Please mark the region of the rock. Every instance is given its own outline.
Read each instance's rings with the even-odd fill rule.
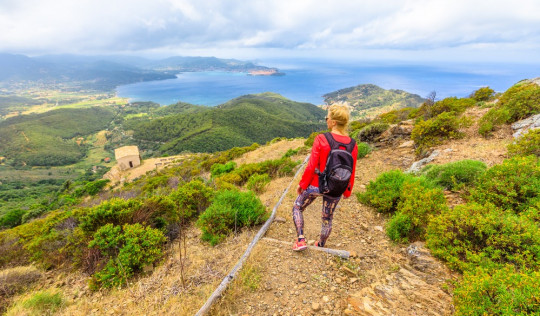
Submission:
[[[422,272],[433,272],[438,271],[442,269],[442,265],[433,257],[429,251],[422,242],[415,242],[407,247],[406,252],[409,260],[409,264],[415,269]]]
[[[308,240],[308,245],[314,246],[313,245],[315,244],[315,240]]]
[[[352,315],[355,313],[349,309],[345,309],[343,312],[344,315]]]
[[[349,256],[352,258],[356,258],[358,256],[356,252],[354,251],[349,251]]]
[[[274,222],[279,223],[286,223],[286,219],[281,217],[276,216],[274,219]]]
[[[368,231],[369,226],[367,224],[363,223],[361,223],[360,226],[361,229],[365,231]]]
[[[330,310],[326,310],[328,309],[324,310],[324,312],[327,316],[328,315],[331,313]]]
[[[328,303],[330,300],[331,299],[327,296],[323,296],[322,300],[326,303]]]
[[[435,159],[440,153],[438,150],[434,150],[429,157],[421,159],[421,160],[414,162],[410,168],[405,172],[407,173],[415,173],[419,172],[422,168],[422,167]]]
[[[414,146],[414,141],[410,140],[408,141],[407,141],[398,146],[398,148],[409,148]]]
[[[513,135],[514,138],[518,138],[525,134],[530,130],[532,130],[540,128],[540,114],[537,114],[516,122],[511,125],[515,132]]]
[[[320,311],[321,307],[319,303],[313,302],[311,307],[313,311],[317,312]]]
[[[373,229],[381,232],[384,232],[384,230],[382,226],[374,226]],[[369,237],[368,239],[370,239]]]
[[[348,276],[354,276],[352,277],[356,276],[356,273],[352,270],[345,266],[343,266],[339,269],[346,274],[350,275]]]

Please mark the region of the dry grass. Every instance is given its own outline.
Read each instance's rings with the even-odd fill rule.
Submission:
[[[26,289],[31,285],[38,281],[42,277],[42,273],[38,269],[33,266],[20,266],[18,267],[6,269],[0,271],[0,313],[6,309],[12,297]]]
[[[290,140],[285,140],[279,141],[270,145],[261,147],[256,150],[249,152],[234,160],[234,162],[238,165],[250,163],[256,163],[261,162],[267,160],[272,160],[281,158],[289,149],[295,149],[304,145],[305,139],[294,139]]]

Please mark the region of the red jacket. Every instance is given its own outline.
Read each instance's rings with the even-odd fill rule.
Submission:
[[[315,138],[310,159],[300,182],[300,187],[305,190],[310,185],[318,187],[318,176],[315,172],[316,167],[322,172],[325,168],[328,155],[331,149],[326,138],[323,134],[320,134]],[[354,163],[348,189],[342,194],[346,197],[350,197],[354,182],[358,148],[356,144],[352,153]],[[347,136],[344,136],[332,133],[332,135],[336,141],[346,144],[350,143],[351,139]]]

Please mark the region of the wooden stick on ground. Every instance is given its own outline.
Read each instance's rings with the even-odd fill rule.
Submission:
[[[325,247],[308,246],[308,249],[313,250],[324,252],[346,259],[349,259],[350,255],[349,251],[336,249],[324,248]],[[271,238],[265,237],[263,240],[275,243],[278,243],[286,245],[291,246],[290,242],[283,241]]]
[[[286,189],[284,191],[280,199],[274,207],[271,214],[269,218],[265,223],[251,242],[245,252],[242,256],[238,262],[229,273],[225,277],[220,284],[206,302],[200,309],[195,316],[201,316],[206,314],[210,309],[215,300],[220,297],[225,290],[228,285],[234,278],[236,274],[242,267],[255,245],[261,238],[265,234],[269,227],[272,223],[275,217],[278,208],[285,197],[292,184],[309,159],[310,155],[308,155],[301,166],[298,170]]]

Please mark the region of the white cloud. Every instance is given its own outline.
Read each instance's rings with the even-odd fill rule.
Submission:
[[[413,51],[418,50],[444,51],[459,48],[469,51],[501,48],[508,51],[519,48],[538,51],[540,41],[540,1],[526,0],[515,2],[499,0],[415,0],[397,1],[364,0],[360,1],[300,0],[247,1],[233,0],[160,0],[152,1],[116,0],[27,0],[23,1],[1,0],[0,8],[0,51],[30,53],[55,53],[72,52],[81,53],[142,52],[201,50],[199,51],[228,51],[260,49],[311,50]]]

